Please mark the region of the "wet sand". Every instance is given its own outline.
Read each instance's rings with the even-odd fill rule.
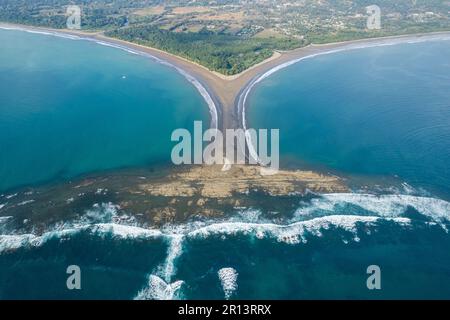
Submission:
[[[405,43],[415,41],[424,41],[441,36],[450,36],[450,32],[441,32],[365,39],[319,45],[311,45],[293,50],[281,52],[275,52],[272,57],[236,75],[226,76],[210,70],[205,67],[181,57],[156,49],[117,39],[104,36],[101,32],[92,33],[74,30],[55,29],[0,23],[0,28],[8,28],[73,35],[92,40],[117,45],[148,54],[167,62],[183,70],[198,80],[206,89],[216,105],[218,116],[218,128],[222,130],[229,128],[242,128],[244,119],[242,116],[243,106],[238,104],[241,97],[251,85],[256,80],[269,71],[290,62],[312,56],[359,47],[386,45],[396,43]]]
[[[318,193],[336,193],[349,191],[346,181],[335,176],[306,171],[282,170],[275,176],[261,176],[256,166],[234,166],[230,172],[223,173],[220,166],[184,166],[150,173],[144,169],[139,169],[123,174],[118,170],[97,175],[92,178],[80,177],[68,182],[20,190],[16,196],[9,198],[5,195],[1,200],[0,214],[22,217],[25,229],[31,211],[38,224],[47,225],[61,220],[61,212],[65,212],[68,219],[78,215],[90,208],[95,203],[117,203],[121,209],[135,213],[142,222],[159,225],[169,222],[182,222],[193,216],[212,217],[219,217],[239,207],[252,207],[265,206],[268,212],[288,212],[298,205],[299,198],[311,191]],[[271,58],[235,76],[224,76],[190,61],[162,51],[123,41],[106,37],[100,33],[89,33],[78,31],[46,29],[0,23],[0,28],[24,29],[28,31],[45,32],[60,35],[70,35],[114,45],[145,53],[164,61],[182,70],[199,81],[206,89],[217,107],[219,129],[240,128],[245,125],[245,97],[259,80],[275,70],[307,57],[360,47],[374,46],[427,40],[436,37],[450,37],[450,32],[444,32],[421,35],[412,35],[373,39],[368,39],[322,45],[313,45],[286,52],[278,52]]]

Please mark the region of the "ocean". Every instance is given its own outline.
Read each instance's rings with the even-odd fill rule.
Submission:
[[[66,39],[14,30],[0,30],[0,40],[2,47],[0,54],[0,148],[2,155],[0,162],[0,192],[27,185],[53,181],[64,181],[88,172],[140,166],[147,166],[157,163],[170,163],[171,148],[170,135],[176,128],[192,128],[195,120],[204,121],[206,125],[210,120],[207,104],[197,90],[180,74],[169,67],[155,62],[141,56],[88,41]]]
[[[10,53],[0,52],[0,144],[1,148],[0,183],[5,192],[0,195],[0,299],[347,299],[450,298],[450,254],[448,185],[449,101],[450,41],[363,49],[318,57],[300,62],[274,74],[256,86],[249,99],[248,123],[257,128],[280,128],[282,165],[287,167],[319,169],[344,175],[355,189],[350,193],[290,195],[299,205],[282,220],[274,220],[257,208],[234,208],[224,219],[203,219],[156,229],[146,228],[113,203],[97,203],[79,217],[50,225],[43,231],[22,233],[15,229],[16,217],[2,215],[2,207],[15,196],[13,189],[19,186],[68,179],[83,173],[124,167],[140,167],[164,160],[170,147],[170,128],[208,117],[208,107],[194,87],[176,72],[142,57],[89,42],[0,30],[0,39]],[[66,269],[72,264],[81,269],[81,290],[68,290]],[[369,266],[378,266],[380,271],[380,289],[370,290],[367,285]],[[68,97],[75,98],[74,102],[65,102]]]
[[[258,128],[280,128],[280,160],[284,166],[300,166],[329,171],[365,182],[377,179],[381,181],[395,177],[417,189],[450,199],[450,125],[450,40],[375,47],[345,51],[310,58],[279,71],[262,81],[249,93],[247,110],[248,126]]]

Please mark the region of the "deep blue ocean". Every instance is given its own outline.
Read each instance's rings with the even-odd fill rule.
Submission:
[[[140,167],[167,159],[172,128],[189,127],[194,119],[208,119],[208,108],[193,86],[174,70],[143,57],[93,43],[14,31],[0,31],[0,191],[0,239],[0,299],[102,299],[341,299],[450,298],[449,174],[450,146],[450,41],[432,42],[353,50],[305,60],[276,73],[256,86],[250,97],[247,119],[253,127],[280,128],[282,164],[291,167],[310,167],[341,174],[365,182],[399,180],[400,186],[380,185],[373,189],[356,190],[352,193],[297,196],[298,209],[283,222],[263,218],[259,208],[236,208],[227,219],[167,226],[159,230],[143,228],[111,203],[99,204],[85,212],[85,217],[52,225],[42,232],[19,233],[13,228],[15,217],[3,215],[2,208],[14,194],[10,190],[25,185],[68,179],[84,173],[124,167]],[[68,265],[78,265],[81,271],[81,290],[69,290],[66,285]],[[368,290],[367,267],[377,265],[381,272],[381,290]]]

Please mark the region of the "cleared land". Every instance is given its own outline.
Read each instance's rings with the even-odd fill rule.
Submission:
[[[109,36],[166,51],[185,58],[225,75],[235,75],[271,57],[275,51],[286,51],[306,46],[312,43],[317,44],[396,35],[443,31],[450,31],[450,2],[444,1],[378,0],[376,4],[381,8],[381,30],[369,30],[366,25],[368,17],[366,6],[373,3],[358,0],[338,1],[325,0],[321,1],[313,0],[244,1],[234,0],[215,2],[198,0],[194,2],[187,0],[169,0],[162,2],[158,0],[99,0],[95,1],[69,0],[39,0],[29,1],[3,0],[0,9],[0,21],[61,29],[66,27],[66,9],[68,5],[79,4],[82,8],[82,29],[89,31],[103,31]]]

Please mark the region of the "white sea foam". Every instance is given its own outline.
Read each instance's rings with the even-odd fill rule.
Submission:
[[[22,234],[0,235],[0,253],[7,251],[11,251],[16,250],[22,247],[27,247],[29,248],[42,246],[50,240],[55,239],[63,239],[77,234],[81,232],[88,232],[99,236],[112,235],[113,238],[118,239],[133,239],[140,238],[149,239],[158,238],[164,235],[159,230],[153,229],[148,229],[132,226],[122,225],[111,223],[99,223],[101,224],[85,225],[64,225],[55,227],[54,230],[46,232],[41,235],[27,234]]]
[[[402,185],[403,189],[406,194],[413,195],[418,193],[418,191],[416,189],[406,182],[403,182]]]
[[[0,224],[6,222],[6,221],[11,219],[14,217],[10,216],[0,216]]]
[[[358,223],[375,224],[381,220],[386,219],[402,225],[408,225],[411,220],[402,216],[410,206],[445,229],[450,217],[450,203],[440,199],[407,195],[380,195],[344,193],[345,194],[325,194],[318,198],[312,199],[308,206],[299,208],[289,224],[279,224],[268,222],[264,222],[259,218],[261,211],[252,209],[241,210],[239,216],[224,221],[204,222],[200,221],[164,227],[160,229],[149,229],[141,227],[131,218],[125,215],[119,215],[117,206],[111,203],[97,204],[78,220],[55,225],[50,230],[39,236],[30,234],[7,236],[0,239],[0,251],[15,248],[32,240],[42,243],[49,239],[66,235],[71,232],[87,231],[97,234],[112,234],[116,239],[137,238],[150,238],[165,237],[170,241],[166,262],[162,265],[158,274],[168,283],[175,272],[174,262],[182,253],[184,239],[205,238],[214,235],[232,235],[243,234],[251,235],[257,238],[272,238],[278,241],[288,243],[306,242],[305,234],[321,236],[323,230],[328,229],[332,226],[348,231],[356,235]],[[350,215],[343,212],[336,213],[341,206],[341,211],[349,211],[348,205],[354,206]],[[364,211],[359,213],[358,208]],[[12,242],[17,244],[12,246]]]
[[[36,201],[32,199],[30,200],[26,200],[21,202],[16,205],[18,206],[23,206],[34,202]]]
[[[23,235],[0,235],[0,253],[3,253],[5,251],[16,250],[22,247],[28,246],[32,243],[35,238],[36,240],[36,236],[29,234],[25,234]]]
[[[0,210],[8,204],[6,203],[4,204],[0,204]]]
[[[182,254],[182,243],[183,235],[177,234],[167,234],[155,229],[147,229],[139,227],[122,225],[111,223],[99,223],[101,224],[75,226],[67,229],[57,229],[43,233],[42,235],[24,234],[0,235],[0,253],[6,251],[15,250],[22,247],[37,247],[45,244],[48,240],[62,238],[84,231],[88,231],[93,234],[102,235],[111,235],[117,239],[150,238],[167,237],[170,241],[167,258],[163,265],[160,268],[159,274],[166,279],[170,279],[173,275],[175,270],[174,266],[175,260]],[[257,228],[244,223],[223,223],[221,224],[213,224],[202,228],[197,231],[193,231],[187,234],[191,237],[206,237],[210,235],[221,233],[226,234],[236,234],[240,232],[246,232],[246,230],[265,230],[264,224]]]
[[[61,32],[45,31],[25,28],[17,26],[0,26],[0,29],[9,30],[25,31],[25,32],[59,37],[74,40],[82,40],[94,42],[100,45],[106,46],[122,50],[132,54],[138,55],[152,59],[154,61],[172,68],[185,77],[197,90],[206,102],[210,111],[211,119],[211,128],[217,129],[218,123],[218,116],[217,107],[209,92],[201,82],[197,79],[181,68],[175,65],[146,52],[130,48],[126,46],[102,40],[98,40],[93,38],[66,34]]]
[[[273,74],[279,71],[304,60],[314,58],[320,56],[353,50],[363,49],[376,47],[389,46],[403,44],[410,44],[434,41],[450,41],[450,34],[432,34],[414,38],[406,37],[404,38],[393,38],[379,39],[371,42],[353,43],[337,48],[310,54],[306,56],[291,60],[279,65],[252,79],[246,87],[242,91],[238,99],[238,110],[242,112],[242,126],[245,131],[247,129],[246,114],[246,108],[248,96],[254,86]],[[250,150],[256,150],[251,139],[250,134],[246,138]]]
[[[112,223],[105,223],[103,224],[98,224],[93,226],[92,229],[95,233],[110,234],[114,235],[114,237],[122,239],[150,238],[158,238],[164,235],[158,230],[154,229],[147,229],[135,226],[131,226]]]
[[[7,235],[0,235],[0,253],[7,251],[13,251],[23,247],[40,247],[49,240],[54,238],[61,239],[65,237],[73,234],[79,231],[75,229],[64,229],[66,230],[53,231],[45,233],[39,236],[33,234]]]
[[[318,198],[312,200],[310,205],[305,208],[298,209],[296,213],[298,215],[313,214],[319,210],[333,212],[340,206],[345,205],[352,205],[357,206],[376,215],[384,217],[396,217],[406,213],[408,207],[414,208],[417,212],[430,218],[439,223],[450,221],[450,203],[440,199],[428,197],[423,197],[408,195],[378,195],[366,194],[344,193],[342,194],[325,194]]]
[[[176,281],[172,284],[170,279],[175,275],[176,269],[175,265],[176,261],[183,251],[183,244],[184,236],[179,234],[172,234],[167,238],[170,240],[167,252],[167,256],[164,262],[161,266],[157,267],[156,274],[150,274],[149,277],[148,285],[138,293],[134,299],[139,300],[146,300],[150,299],[155,300],[170,300],[174,299],[175,295],[184,281]]]
[[[411,220],[407,218],[387,218],[383,219],[379,217],[373,216],[339,215],[332,215],[304,221],[300,221],[285,225],[281,225],[270,223],[227,222],[211,224],[190,232],[186,236],[190,238],[207,238],[213,235],[223,235],[234,236],[239,234],[252,235],[258,238],[271,238],[284,243],[292,244],[305,243],[307,235],[322,236],[322,231],[330,229],[331,226],[350,232],[356,237],[358,224],[373,225],[382,220],[389,220],[397,223],[400,225],[406,226],[410,224]]]
[[[220,280],[225,296],[225,300],[226,298],[228,300],[237,289],[238,288],[237,281],[238,274],[236,270],[233,268],[229,267],[227,268],[223,268],[218,271],[218,276]]]
[[[243,209],[238,211],[238,218],[240,221],[247,222],[256,222],[261,221],[261,214],[262,214],[261,210],[257,209],[250,208],[246,209]]]
[[[92,209],[87,210],[85,214],[82,217],[80,222],[83,224],[86,223],[105,222],[112,222],[116,218],[119,207],[110,202],[108,203],[94,204]]]
[[[280,242],[297,243],[306,241],[305,234],[320,236],[322,231],[334,226],[356,234],[358,223],[373,224],[384,218],[406,226],[411,220],[401,217],[409,205],[419,212],[427,216],[443,226],[444,221],[448,221],[450,210],[450,203],[443,200],[438,199],[405,195],[388,195],[378,196],[366,194],[325,194],[321,198],[313,199],[308,207],[297,210],[296,217],[290,224],[263,223],[255,221],[260,214],[259,210],[243,210],[240,218],[232,218],[227,221],[217,222],[196,222],[165,227],[161,229],[148,229],[137,226],[120,223],[122,218],[117,215],[117,206],[110,203],[97,205],[78,221],[57,225],[51,230],[39,236],[30,234],[0,236],[0,250],[12,249],[34,240],[39,243],[44,243],[49,239],[85,230],[96,234],[111,234],[118,239],[135,238],[149,238],[166,237],[169,241],[168,257],[159,274],[168,282],[175,272],[174,267],[174,262],[182,253],[183,238],[207,238],[213,235],[230,235],[245,234],[252,235],[258,238],[273,238]],[[338,205],[349,204],[357,206],[373,214],[369,216],[353,215],[332,215]],[[327,211],[332,214],[302,221],[297,221],[307,214],[312,214],[318,210]],[[17,245],[10,245],[13,241]]]
[[[176,271],[175,264],[176,260],[180,257],[183,251],[183,245],[184,235],[173,235],[170,239],[170,243],[169,245],[167,257],[162,270],[163,270],[162,274],[166,282],[170,282]]]
[[[177,281],[173,283],[168,284],[163,280],[159,277],[154,275],[150,275],[149,278],[147,287],[140,291],[138,293],[134,299],[137,300],[172,300],[177,297],[178,292],[184,282],[182,281]]]

